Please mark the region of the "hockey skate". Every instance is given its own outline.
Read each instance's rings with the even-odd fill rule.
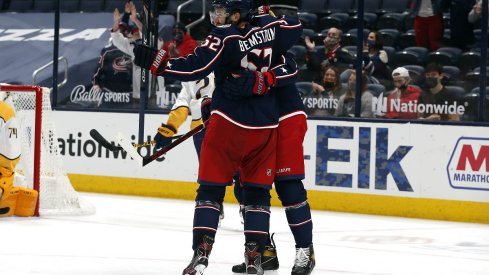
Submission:
[[[245,258],[246,270],[246,274],[253,274],[262,275],[264,274],[264,270],[262,269],[261,260],[261,253],[258,252],[259,247],[257,243],[255,242],[249,242],[245,244]]]
[[[214,239],[206,235],[204,236],[201,244],[194,250],[194,254],[192,259],[189,265],[183,271],[182,275],[203,275],[205,269],[208,265],[209,256],[211,252]]]
[[[273,233],[271,237],[271,243],[273,243],[269,246],[265,246],[265,249],[261,257],[261,264],[262,268],[264,271],[271,270],[276,270],[279,268],[279,264],[275,243],[273,239]],[[243,263],[242,264],[236,265],[232,267],[232,272],[237,273],[246,273],[246,265],[247,264]],[[255,274],[253,273],[247,273],[250,274]]]
[[[309,247],[305,248],[296,248],[296,254],[295,261],[294,265],[292,269],[291,275],[309,275],[313,271],[315,264],[315,258],[314,251],[312,243]]]

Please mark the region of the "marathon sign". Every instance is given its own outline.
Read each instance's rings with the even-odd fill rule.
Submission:
[[[468,189],[489,191],[489,138],[465,137],[461,137],[457,142],[452,153],[447,166],[447,170],[450,186],[457,189]]]

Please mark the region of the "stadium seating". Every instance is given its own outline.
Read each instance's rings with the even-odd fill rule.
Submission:
[[[52,12],[55,8],[56,1],[54,0],[35,0],[33,6],[33,11],[38,12]],[[60,2],[62,2],[61,0]]]
[[[459,59],[459,63],[458,65],[462,72],[468,72],[468,71],[473,69],[480,65],[481,61],[481,57],[480,52],[478,52],[474,50],[462,53]]]
[[[364,26],[365,28],[372,29],[376,28],[376,25],[378,16],[374,13],[364,13],[364,19],[363,17]],[[358,20],[358,14],[353,15],[355,16],[350,16],[344,24],[343,28],[347,30],[354,29],[352,28],[357,28]]]
[[[406,11],[408,7],[408,3],[412,0],[383,0],[380,7],[380,13],[390,13],[394,12],[401,13]]]
[[[78,0],[63,0],[61,1],[60,2],[60,11],[63,12],[76,12],[80,10],[79,5],[80,1]]]
[[[374,97],[378,97],[381,93],[382,94],[386,92],[386,89],[384,85],[380,84],[374,84],[370,83],[372,84],[367,84],[367,90],[371,92]]]
[[[81,0],[80,3],[80,11],[85,12],[99,12],[103,10],[104,3],[103,1],[93,0]]]
[[[443,66],[444,82],[450,85],[459,84],[458,82],[460,77],[460,70],[458,67],[454,66],[446,65],[448,66]]]
[[[329,0],[328,2],[327,9],[334,13],[337,12],[352,12],[353,6],[353,0]]]
[[[337,13],[333,13],[327,16],[320,18],[317,24],[317,28],[321,30],[328,29],[332,27],[337,27],[335,28],[343,29],[344,26],[346,22],[350,16],[346,13],[338,12]]]
[[[377,28],[380,29],[396,29],[400,31],[404,31],[406,29],[405,26],[404,22],[406,17],[406,15],[401,13],[387,13],[383,15],[377,20]]]
[[[467,103],[466,110],[465,114],[462,117],[463,120],[468,121],[474,121],[478,120],[479,113],[480,99],[480,88],[478,87],[474,87],[470,92],[465,94],[462,101]],[[486,113],[484,115],[487,120],[489,117],[489,108],[487,108],[488,105],[489,107],[489,87],[486,87]]]
[[[463,99],[466,93],[464,89],[464,88],[457,86],[445,86],[445,88],[446,92],[456,99],[458,104],[463,104]]]
[[[420,86],[423,86],[425,78],[425,69],[423,66],[417,65],[404,65],[403,67],[409,71],[410,76],[412,80],[412,84]]]
[[[381,0],[364,0],[364,12],[367,13],[375,13],[379,12],[381,3]],[[360,0],[355,0],[353,4],[353,11],[356,12],[358,8],[358,1]],[[385,1],[387,0],[383,0]]]
[[[291,47],[288,52],[292,53],[297,64],[299,68],[305,64],[305,58],[307,51],[306,47],[301,45],[295,45]]]
[[[304,28],[316,29],[317,27],[317,23],[316,25],[317,19],[317,15],[313,13],[303,12],[299,12],[298,15],[299,19],[301,22]]]
[[[302,0],[304,1],[299,1],[301,4],[299,8],[300,11],[304,12],[315,13],[319,15],[327,15],[331,13],[330,11],[327,11],[327,0]]]
[[[33,0],[11,0],[10,3],[9,7],[7,11],[25,12],[28,11],[32,10],[33,6]]]
[[[434,62],[443,65],[454,65],[458,64],[458,61],[462,53],[462,50],[458,48],[452,47],[442,47],[435,51],[428,54],[427,60],[428,64],[430,62]]]
[[[394,68],[401,66],[413,64],[411,65],[425,65],[425,62],[428,51],[426,48],[420,47],[408,47],[401,51],[397,51],[394,55],[394,57],[392,63]]]
[[[391,46],[395,48],[396,48],[397,42],[399,38],[400,34],[400,31],[396,29],[379,29],[378,32],[381,36],[382,35],[384,45],[387,46]]]
[[[308,81],[303,81],[301,82],[296,82],[296,86],[301,96],[301,97],[309,95],[312,91],[313,90],[312,86],[312,82]]]
[[[405,32],[401,33],[398,39],[397,43],[397,47],[400,49],[404,49],[404,48],[416,46],[416,43],[414,31],[413,29],[412,29]]]
[[[107,12],[113,12],[116,7],[120,12],[122,12],[124,11],[124,6],[125,2],[124,1],[116,0],[106,0],[105,2],[105,6],[104,10]]]

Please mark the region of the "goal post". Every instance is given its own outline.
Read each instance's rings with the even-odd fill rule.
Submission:
[[[36,189],[39,193],[35,216],[54,215],[78,215],[93,214],[96,210],[91,204],[83,200],[73,187],[62,165],[53,112],[51,108],[50,95],[50,90],[39,86],[0,84],[0,92],[6,92],[5,102],[13,107],[19,127],[18,131],[21,141],[21,156],[20,161],[15,170],[14,185]]]

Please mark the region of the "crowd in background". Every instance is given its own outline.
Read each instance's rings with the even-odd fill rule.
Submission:
[[[481,57],[481,23],[482,9],[480,0],[364,0],[363,37],[358,37],[357,22],[359,16],[356,11],[358,0],[304,0],[299,1],[282,1],[271,10],[285,5],[298,6],[298,15],[304,27],[303,38],[289,51],[294,55],[299,67],[297,84],[310,117],[328,117],[332,116],[378,118],[476,121],[478,116]],[[128,98],[124,101],[133,108],[138,108],[140,101],[140,91],[148,88],[141,81],[141,70],[132,64],[133,57],[132,50],[134,43],[140,43],[143,28],[140,16],[142,4],[139,0],[121,1],[113,12],[113,25],[110,29],[111,37],[109,44],[102,51],[98,63],[94,65],[93,77],[90,81],[93,91],[122,93]],[[173,27],[171,37],[160,37],[158,45],[169,51],[173,57],[184,56],[190,53],[207,34],[211,27],[208,19],[189,30],[186,25],[198,17],[200,0],[184,8],[179,20]],[[178,81],[157,77],[155,91],[148,93],[149,101],[146,107],[150,109],[170,109],[182,87]],[[160,13],[176,15],[177,1],[162,1]],[[1,9],[6,10],[16,1],[5,1]],[[361,39],[361,54],[357,57],[357,42]],[[357,75],[355,64],[361,65],[361,75]],[[356,101],[360,101],[361,110],[356,112]],[[120,103],[102,107],[119,108]],[[117,65],[126,66],[128,70],[118,70]],[[484,118],[489,119],[487,108]],[[108,1],[101,1],[108,5]]]

